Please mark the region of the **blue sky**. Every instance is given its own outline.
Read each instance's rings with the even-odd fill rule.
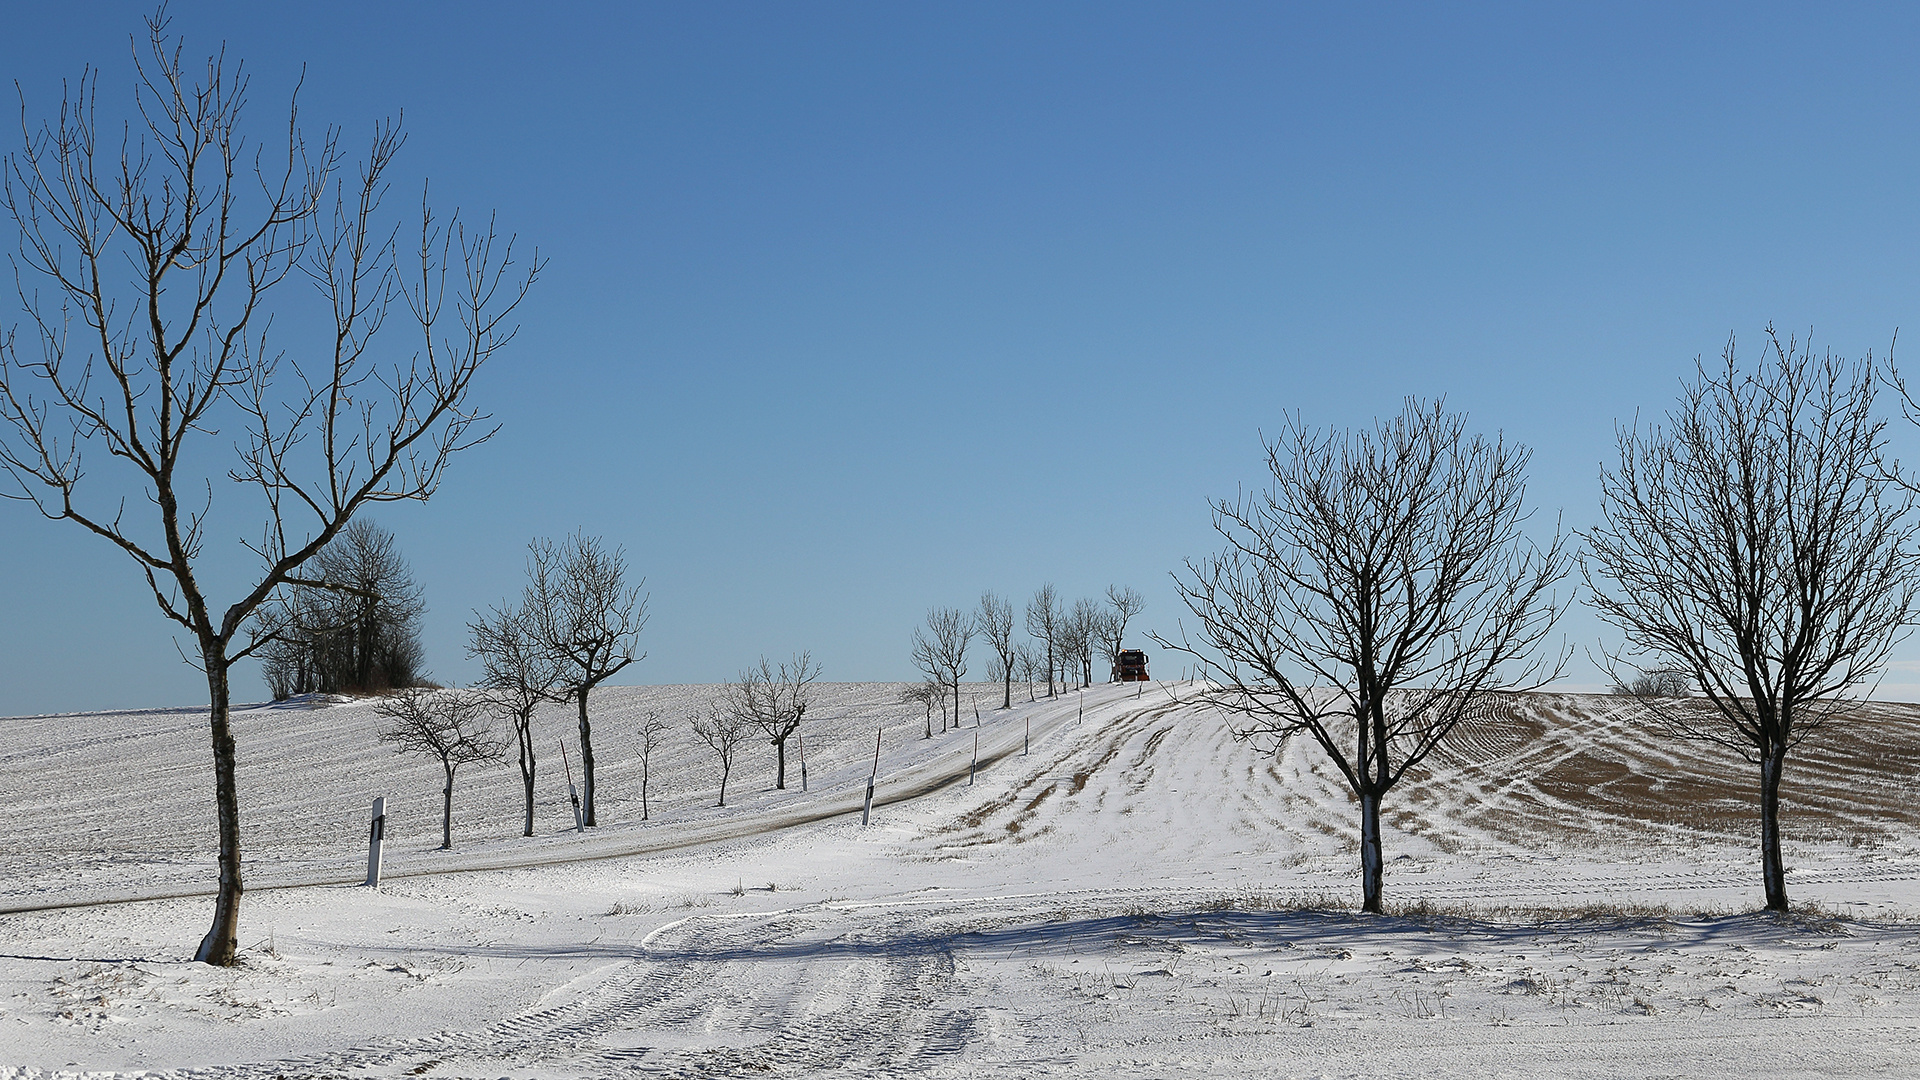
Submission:
[[[931,604],[971,604],[984,587],[1021,599],[1049,579],[1070,599],[1129,583],[1149,598],[1140,626],[1171,632],[1180,613],[1167,573],[1213,547],[1205,500],[1260,481],[1260,435],[1296,409],[1310,424],[1365,425],[1411,395],[1434,396],[1535,449],[1530,494],[1542,522],[1588,523],[1616,422],[1666,409],[1693,357],[1774,322],[1845,354],[1879,353],[1920,308],[1920,94],[1910,72],[1920,14],[1907,6],[1815,11],[1743,5],[770,5],[180,4],[169,8],[191,51],[225,46],[254,72],[254,121],[268,126],[304,63],[303,118],[362,142],[375,120],[405,111],[402,190],[430,177],[437,205],[489,210],[552,263],[523,312],[521,338],[485,375],[477,399],[504,425],[498,438],[458,460],[432,503],[379,509],[426,589],[428,665],[441,679],[465,681],[464,619],[519,589],[527,540],[582,529],[624,546],[653,599],[637,682],[718,681],[761,654],[810,648],[833,680],[908,678],[907,635]],[[8,580],[0,599],[0,714],[192,703],[205,695],[129,564],[89,536],[0,504]],[[143,4],[0,4],[0,69],[40,117],[86,64],[102,65],[102,108],[120,109]],[[236,575],[246,568],[237,525],[208,546]],[[1579,646],[1608,636],[1579,610],[1564,625]],[[1888,684],[1920,682],[1909,645]]]

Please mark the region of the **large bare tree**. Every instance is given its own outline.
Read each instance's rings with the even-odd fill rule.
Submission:
[[[1214,527],[1227,545],[1221,554],[1189,562],[1176,587],[1198,622],[1196,641],[1155,639],[1197,659],[1210,680],[1199,696],[1233,718],[1234,733],[1269,750],[1303,733],[1322,749],[1359,800],[1364,912],[1382,912],[1381,800],[1409,771],[1427,759],[1462,719],[1498,690],[1536,688],[1557,675],[1565,659],[1539,659],[1535,650],[1564,608],[1552,591],[1570,565],[1560,532],[1541,549],[1522,533],[1525,448],[1467,434],[1465,417],[1410,400],[1399,415],[1363,430],[1315,430],[1292,418],[1266,452],[1273,483],[1267,490],[1213,503]]]
[[[1697,688],[1698,696],[1637,693],[1643,712],[1668,733],[1726,746],[1758,769],[1763,882],[1767,909],[1788,910],[1779,828],[1780,781],[1787,754],[1856,704],[1854,692],[1873,679],[1915,615],[1917,561],[1910,497],[1882,475],[1883,424],[1873,416],[1876,363],[1815,356],[1809,344],[1782,339],[1768,326],[1764,360],[1753,371],[1742,370],[1730,338],[1718,365],[1700,363],[1663,428],[1626,428],[1618,434],[1619,464],[1602,474],[1602,522],[1583,536],[1589,551],[1582,561],[1592,606],[1625,634],[1626,648],[1609,656],[1617,684],[1651,691]],[[1644,685],[1628,668],[1681,675]]]
[[[334,131],[309,142],[299,128],[297,97],[272,128],[286,140],[251,144],[242,119],[250,78],[221,54],[194,64],[157,14],[134,49],[134,108],[119,117],[96,113],[98,72],[86,71],[47,121],[31,123],[23,102],[23,145],[6,160],[0,199],[17,231],[16,281],[29,332],[0,339],[0,457],[19,498],[106,541],[131,559],[163,615],[184,631],[208,683],[219,875],[213,922],[195,957],[218,966],[234,962],[242,881],[235,741],[229,719],[231,667],[273,638],[249,618],[290,586],[312,583],[301,571],[369,503],[427,498],[452,455],[492,433],[468,401],[481,366],[514,336],[508,320],[536,275],[538,260],[515,269],[511,239],[423,211],[406,238],[381,206],[402,136],[396,123],[375,124],[365,160],[351,167]],[[259,533],[241,542],[254,564],[241,578],[226,550],[209,556],[205,545],[214,522],[258,519]],[[242,580],[224,605],[208,594],[207,580]],[[314,333],[283,343],[272,328],[318,325]],[[381,332],[410,325],[411,341]]]
[[[537,626],[524,607],[491,608],[468,623],[469,637],[468,656],[482,661],[481,687],[487,691],[495,713],[513,724],[524,791],[524,836],[533,836],[537,754],[533,720],[541,704],[562,699],[555,689],[562,675],[560,659],[541,641]]]
[[[524,603],[546,647],[563,661],[562,689],[577,706],[583,774],[584,824],[596,825],[595,768],[588,699],[592,689],[646,656],[638,650],[638,637],[647,621],[644,581],[627,585],[624,550],[607,550],[601,540],[575,533],[559,544],[542,538],[530,544],[529,577]]]
[[[776,789],[785,790],[785,744],[799,728],[812,701],[812,685],[821,673],[820,666],[804,651],[794,655],[791,660],[776,665],[763,656],[756,665],[743,670],[738,681],[728,688],[728,708],[766,735],[777,753]]]
[[[1011,708],[1011,686],[1015,673],[1014,609],[1011,602],[999,597],[990,590],[982,594],[976,621],[979,629],[998,659],[998,670],[1003,686],[1002,710]]]
[[[443,850],[452,850],[451,819],[456,772],[464,764],[498,761],[504,756],[505,744],[490,732],[486,719],[493,705],[481,695],[470,691],[412,688],[376,703],[375,712],[387,721],[377,733],[378,740],[393,744],[396,752],[426,754],[438,759],[443,769]]]
[[[1028,634],[1042,643],[1047,674],[1047,687],[1049,699],[1056,695],[1055,674],[1058,664],[1057,646],[1060,628],[1066,617],[1054,586],[1049,582],[1037,589],[1025,609],[1025,624]]]

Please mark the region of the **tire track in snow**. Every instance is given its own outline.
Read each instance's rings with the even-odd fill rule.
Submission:
[[[312,1058],[179,1071],[182,1080],[233,1080],[265,1076],[303,1078],[442,1072],[470,1073],[542,1067],[584,1076],[740,1077],[804,1071],[835,1075],[923,1071],[964,1051],[978,1024],[972,1010],[939,1005],[953,996],[954,964],[947,934],[936,931],[931,915],[907,915],[888,924],[883,937],[862,932],[845,912],[818,908],[745,918],[697,916],[658,930],[632,959],[569,1002],[528,1012],[482,1030],[442,1032],[415,1039],[378,1041]]]

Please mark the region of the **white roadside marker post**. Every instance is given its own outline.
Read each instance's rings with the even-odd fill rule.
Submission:
[[[571,776],[570,763],[563,740],[558,740],[563,756],[563,762],[566,772],[573,812],[576,822],[576,833],[584,833],[584,816],[581,802],[574,782]]]
[[[975,782],[975,778],[977,774],[979,739],[978,731],[976,731],[974,742],[973,757],[970,765],[969,784],[971,787]]]
[[[876,749],[873,768],[866,789],[862,820],[863,827],[869,824],[871,810],[875,789],[882,731],[876,730]]]
[[[385,797],[376,797],[373,801],[367,874],[364,886],[377,888],[382,870],[385,814],[384,809]]]
[[[808,778],[804,747],[804,734],[798,736],[798,743],[800,763],[800,774],[803,794],[808,790]]]

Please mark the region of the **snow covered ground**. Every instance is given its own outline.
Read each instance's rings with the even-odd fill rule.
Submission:
[[[745,747],[724,810],[713,807],[718,768],[685,725],[714,687],[607,688],[594,696],[603,827],[575,835],[557,760],[542,762],[538,836],[520,837],[518,774],[510,764],[461,775],[452,853],[438,847],[438,767],[378,746],[368,704],[260,707],[238,719],[249,892],[243,908],[244,964],[222,971],[187,961],[210,915],[210,772],[198,710],[20,718],[0,726],[0,1078],[53,1075],[566,1077],[611,1075],[1248,1076],[1920,1076],[1920,708],[1891,705],[1806,747],[1787,773],[1789,888],[1814,910],[1785,919],[1760,915],[1749,771],[1704,747],[1652,738],[1606,697],[1527,695],[1473,729],[1453,758],[1389,797],[1387,890],[1396,915],[1359,918],[1353,806],[1310,746],[1259,755],[1171,684],[1103,688],[997,711],[997,688],[977,687],[982,724],[924,740],[922,713],[889,684],[825,686],[807,727],[808,790],[773,791],[770,748]],[[649,709],[676,720],[676,740],[654,758],[652,821],[640,819],[632,728]],[[361,889],[370,798],[389,797],[388,881]],[[868,828],[858,818],[877,728],[882,732],[879,805]],[[573,724],[558,708],[542,720],[549,749]],[[983,766],[967,783],[976,736]]]

